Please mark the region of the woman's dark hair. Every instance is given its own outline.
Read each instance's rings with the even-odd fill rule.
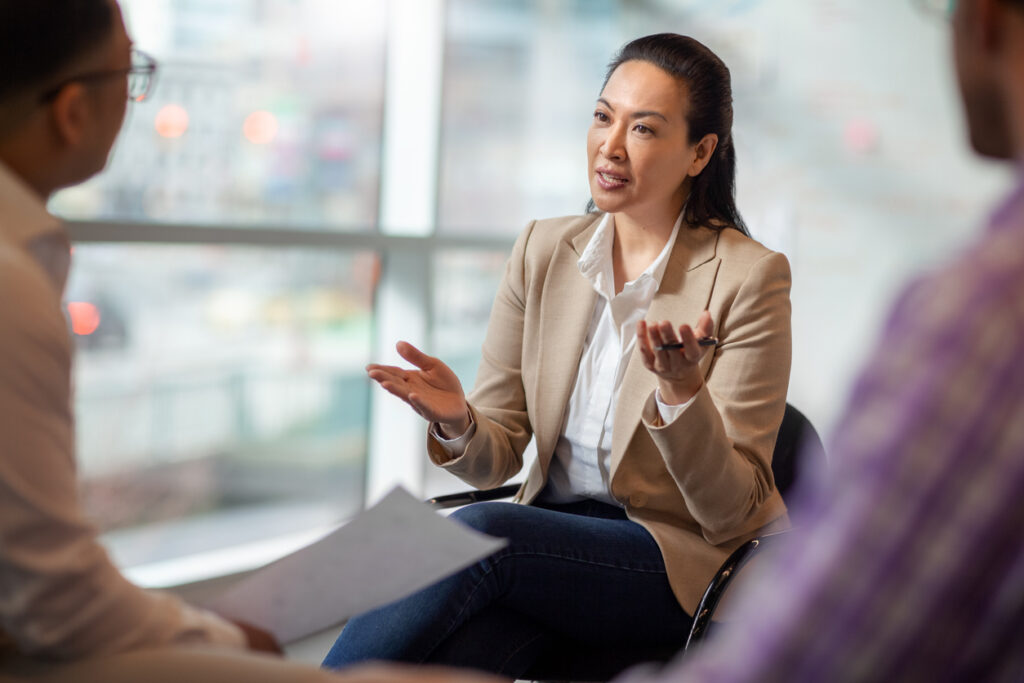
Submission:
[[[735,203],[735,180],[736,158],[732,135],[733,107],[730,72],[721,59],[705,46],[693,38],[671,33],[660,33],[639,38],[625,45],[609,64],[602,90],[617,68],[626,62],[635,60],[651,63],[685,84],[689,99],[687,118],[690,144],[696,144],[707,134],[718,134],[718,144],[703,172],[692,179],[690,194],[684,209],[684,220],[689,225],[716,228],[732,227],[747,235],[748,231]],[[594,211],[596,207],[592,199],[588,205],[588,211]]]
[[[50,85],[52,80],[77,60],[109,39],[113,27],[114,13],[110,0],[0,0],[0,103]]]

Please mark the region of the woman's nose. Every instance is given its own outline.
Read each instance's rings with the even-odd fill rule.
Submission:
[[[604,156],[611,160],[620,161],[626,159],[625,142],[625,133],[620,126],[614,126],[609,129],[601,147],[601,151]]]

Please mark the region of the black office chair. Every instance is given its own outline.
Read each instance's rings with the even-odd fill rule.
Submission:
[[[709,583],[695,613],[694,621],[686,641],[681,647],[663,648],[653,647],[644,652],[633,648],[628,652],[618,652],[613,648],[599,648],[589,644],[567,640],[548,649],[522,678],[529,680],[540,681],[607,681],[631,666],[643,661],[667,662],[682,650],[690,650],[708,635],[716,609],[730,584],[744,566],[781,533],[750,539],[734,551],[723,563]],[[799,476],[801,461],[810,458],[824,458],[824,449],[820,437],[810,422],[799,410],[787,403],[772,457],[772,470],[777,488],[784,497]],[[472,503],[509,498],[517,492],[519,485],[510,485],[484,491],[469,491],[432,498],[427,502],[440,510]]]

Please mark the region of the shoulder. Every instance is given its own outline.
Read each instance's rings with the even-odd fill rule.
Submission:
[[[605,214],[597,213],[538,219],[531,221],[521,236],[526,238],[532,248],[542,250],[550,249],[562,242],[571,242],[582,233],[588,230],[595,229]]]
[[[577,241],[585,242],[589,234],[593,234],[604,214],[597,213],[540,219],[532,220],[520,234],[513,250],[513,260],[531,263],[545,263],[557,252],[560,245],[572,246]]]
[[[557,235],[573,235],[585,228],[596,224],[604,217],[604,213],[590,213],[586,214],[570,215],[537,219],[532,222],[536,229],[548,234]]]
[[[717,231],[718,237],[716,255],[723,259],[734,263],[751,265],[765,258],[779,257],[785,260],[785,256],[778,252],[773,251],[754,239],[733,228],[724,228]]]
[[[984,333],[1003,337],[1019,345],[1024,338],[1024,299],[1019,295],[1024,289],[1024,252],[1018,239],[1006,239],[1006,233],[999,235],[987,235],[949,262],[917,278],[904,290],[891,316],[890,325],[909,324],[932,335],[964,336],[963,344],[967,346],[974,335]]]
[[[756,240],[732,228],[717,229],[717,240],[714,254],[720,261],[720,272],[727,276],[742,281],[752,277],[771,280],[780,278],[788,281],[791,277],[789,261],[784,254],[771,250]],[[699,230],[709,230],[707,227]]]
[[[0,244],[0,310],[4,311],[0,318],[0,348],[7,357],[20,346],[27,342],[36,345],[49,339],[62,338],[66,335],[66,326],[61,312],[59,297],[41,269],[22,250]]]

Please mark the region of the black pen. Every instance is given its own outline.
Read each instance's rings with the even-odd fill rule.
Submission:
[[[697,342],[699,346],[716,346],[721,342],[715,337],[709,337],[700,338]],[[685,345],[681,342],[675,342],[654,347],[658,351],[664,350],[683,349]]]

